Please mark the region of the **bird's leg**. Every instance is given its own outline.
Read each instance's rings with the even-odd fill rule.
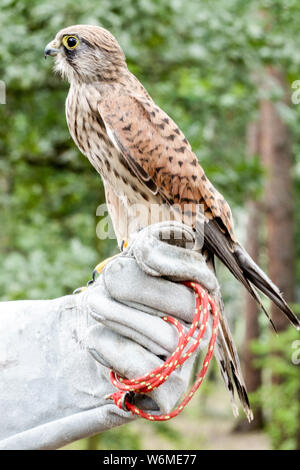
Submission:
[[[104,260],[98,264],[95,268],[93,272],[92,281],[88,281],[91,283],[95,281],[97,274],[100,274],[103,270],[107,263],[114,258],[120,255],[120,254],[121,253],[117,254]],[[128,245],[128,241],[126,240],[122,240],[120,250],[121,248],[121,252],[123,252],[125,248],[126,249]]]
[[[87,282],[86,286],[83,286],[75,289],[72,294],[77,294],[82,292],[86,290],[89,286],[90,285],[94,283],[94,280],[92,279]]]
[[[86,286],[80,287],[74,290],[73,293],[74,294],[80,293],[87,289],[87,288],[95,282],[97,275],[99,275],[103,270],[107,263],[114,258],[120,255],[120,253],[119,253],[104,260],[97,265],[93,271],[92,278],[92,279],[88,281]],[[128,241],[126,240],[122,240],[121,245],[121,252],[123,252],[125,248],[126,249],[128,245]]]
[[[92,280],[88,282],[92,283],[96,280],[96,276],[100,274],[101,273],[108,262],[118,256],[120,255],[118,254],[109,257],[98,264],[93,271],[92,278]]]

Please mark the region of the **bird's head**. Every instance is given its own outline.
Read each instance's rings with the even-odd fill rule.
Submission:
[[[69,82],[77,81],[82,82],[90,82],[102,80],[113,80],[117,78],[126,67],[125,57],[123,52],[117,41],[111,33],[105,29],[101,27],[90,25],[75,25],[66,28],[58,32],[54,40],[47,45],[44,52],[45,56],[55,56],[55,68],[62,76],[67,78]]]

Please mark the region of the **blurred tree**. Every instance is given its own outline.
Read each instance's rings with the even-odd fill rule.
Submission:
[[[288,106],[290,101],[285,80],[281,72],[273,67],[267,67],[263,87],[266,96],[260,101],[261,125],[260,133],[261,141],[261,153],[263,164],[266,170],[264,205],[267,222],[267,243],[270,277],[285,295],[288,302],[294,302],[294,286],[295,282],[294,271],[294,233],[291,172],[292,164],[290,137],[288,128],[281,116],[279,111],[281,105]],[[275,324],[279,331],[286,329],[289,325],[288,321],[276,306],[271,304],[271,313]],[[282,89],[283,96],[281,101],[271,102],[273,88]]]
[[[116,249],[115,240],[100,241],[96,235],[96,206],[103,202],[103,188],[99,177],[77,150],[70,138],[64,117],[64,103],[68,86],[52,73],[50,61],[43,62],[43,48],[61,27],[78,23],[96,23],[108,28],[115,34],[126,52],[129,67],[145,85],[153,97],[178,123],[190,141],[209,177],[229,201],[236,215],[245,213],[245,201],[258,199],[264,175],[258,156],[245,158],[244,144],[247,126],[256,117],[259,89],[253,81],[253,71],[261,72],[269,65],[280,66],[288,85],[299,77],[300,53],[297,42],[299,26],[300,6],[298,0],[188,0],[86,0],[82,2],[52,0],[1,0],[0,27],[3,32],[0,53],[0,79],[6,81],[7,105],[0,105],[0,261],[0,299],[45,298],[66,294],[89,279],[93,266]],[[300,116],[299,107],[292,108],[283,104],[280,108],[280,116],[289,128],[294,162],[294,205],[300,199],[300,138],[299,134]],[[239,312],[241,304],[239,291],[234,281],[224,276],[224,298],[229,310]],[[297,283],[300,279],[300,210],[294,211],[296,223]],[[272,29],[265,27],[265,18],[256,14],[262,8],[272,16]],[[241,315],[234,314],[236,327],[241,332]],[[282,399],[282,413],[292,419]],[[124,443],[124,435],[117,429],[115,435]],[[132,436],[133,445],[138,446],[137,440]],[[263,401],[263,407],[268,408],[268,401]],[[244,225],[241,217],[238,226]]]
[[[253,352],[251,346],[253,340],[257,340],[260,336],[259,313],[259,309],[256,301],[246,292],[245,295],[245,336],[243,348],[243,359],[246,388],[250,394],[257,391],[262,384],[262,375],[261,370],[255,364],[256,357]],[[257,201],[253,200],[249,200],[247,204],[248,216],[246,242],[245,247],[252,258],[256,263],[260,264],[259,256],[260,250],[260,239],[261,213],[261,204]],[[249,156],[259,155],[260,151],[260,128],[258,119],[248,124],[246,144],[246,151]],[[254,420],[246,425],[244,429],[261,429],[263,425],[263,415],[261,406],[255,407]]]
[[[263,163],[266,169],[266,176],[264,202],[267,226],[267,245],[270,277],[285,295],[286,300],[290,302],[294,301],[294,285],[295,281],[294,260],[294,233],[291,172],[292,162],[289,131],[287,126],[280,115],[278,108],[281,104],[289,105],[289,98],[285,80],[282,73],[273,67],[268,67],[265,74],[263,87],[265,94],[260,103],[261,125],[261,154]],[[279,309],[272,303],[271,308],[272,318],[277,329],[282,332],[289,327],[289,321],[283,317]],[[282,88],[283,98],[273,103],[270,98],[273,87]],[[282,382],[284,376],[274,374],[272,380],[275,387]],[[283,431],[281,446],[286,437]],[[300,423],[298,432],[300,434]],[[295,400],[298,398],[296,394]]]

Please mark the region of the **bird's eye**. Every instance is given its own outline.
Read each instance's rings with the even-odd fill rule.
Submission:
[[[63,44],[67,49],[72,50],[76,48],[78,46],[79,42],[78,38],[75,36],[65,36],[63,39]]]

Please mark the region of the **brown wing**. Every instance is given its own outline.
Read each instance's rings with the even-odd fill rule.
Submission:
[[[108,135],[121,152],[139,179],[155,194],[159,192],[171,205],[178,204],[182,207],[188,203],[195,213],[196,204],[203,204],[205,216],[209,219],[215,218],[219,223],[221,228],[230,235],[232,240],[236,241],[233,231],[233,224],[231,210],[221,194],[215,189],[205,175],[203,170],[184,135],[172,119],[151,100],[140,96],[114,92],[106,96],[99,104],[99,111],[107,129]]]

